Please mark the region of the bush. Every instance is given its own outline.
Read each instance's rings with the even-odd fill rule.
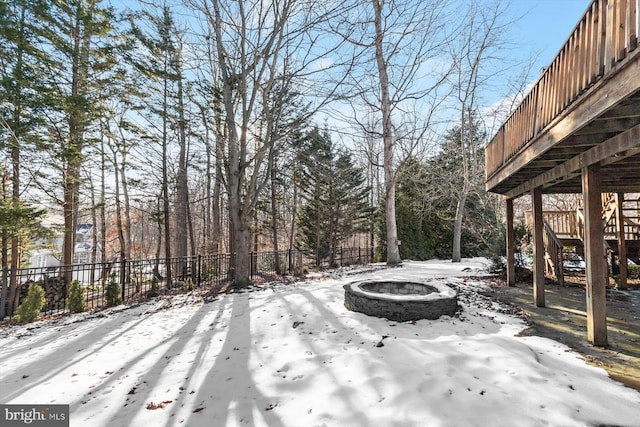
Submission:
[[[156,296],[159,294],[158,279],[156,276],[153,276],[151,280],[151,287],[149,291],[147,291],[147,297],[151,298]]]
[[[628,268],[628,278],[633,279],[640,279],[640,267],[639,265],[629,264],[627,268]]]
[[[45,293],[40,285],[33,283],[29,286],[28,293],[18,308],[15,320],[19,323],[29,323],[35,321],[38,317],[42,309],[46,303]]]
[[[110,281],[107,285],[105,291],[105,297],[108,307],[112,307],[120,304],[121,300],[121,291],[120,287],[116,281],[115,276],[116,275],[112,275]]]
[[[193,282],[191,278],[192,277],[187,277],[185,281],[183,282],[182,286],[182,290],[185,291],[189,291],[193,290]]]
[[[84,289],[79,282],[74,280],[71,284],[68,294],[68,307],[71,313],[80,313],[86,310]]]
[[[502,275],[506,274],[507,267],[505,258],[502,256],[494,256],[490,258],[490,263],[487,268],[487,273],[497,275]]]

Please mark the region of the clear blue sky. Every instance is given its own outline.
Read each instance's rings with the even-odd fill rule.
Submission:
[[[515,15],[524,15],[517,24],[514,30],[514,37],[519,41],[530,44],[530,48],[539,53],[538,61],[535,67],[539,69],[547,66],[554,58],[590,4],[592,0],[511,0]]]

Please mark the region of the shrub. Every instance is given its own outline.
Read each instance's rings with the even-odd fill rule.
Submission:
[[[151,279],[151,287],[149,291],[147,291],[147,297],[151,298],[156,296],[159,294],[158,279],[155,275]]]
[[[68,294],[68,307],[71,313],[80,313],[86,310],[84,290],[78,281],[74,280],[71,284]]]
[[[105,291],[105,297],[108,307],[112,307],[120,304],[121,300],[121,291],[120,287],[116,281],[115,276],[116,275],[112,275],[110,281],[107,285]]]
[[[184,283],[183,281],[182,290],[185,291],[189,291],[193,290],[193,282],[191,278],[192,277],[187,277],[185,281]]]
[[[528,227],[525,222],[519,222],[514,225],[515,249],[515,263],[517,267],[527,267],[526,262],[526,255],[531,247],[532,237],[532,231]]]
[[[487,268],[487,272],[491,274],[500,275],[505,275],[507,267],[505,258],[501,256],[494,256],[490,258],[490,263]]]
[[[18,308],[15,320],[19,323],[29,323],[35,321],[38,317],[42,308],[43,308],[46,303],[45,293],[40,285],[33,283],[29,286],[28,293]]]
[[[629,264],[628,267],[628,278],[635,279],[639,279],[640,277],[640,267],[639,265]]]

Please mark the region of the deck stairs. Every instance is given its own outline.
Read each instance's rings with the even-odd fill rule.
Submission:
[[[543,211],[544,229],[545,265],[546,275],[554,277],[561,285],[564,280],[565,259],[575,253],[584,259],[584,215],[582,207],[577,207],[573,210],[563,211]],[[626,194],[624,200],[620,203],[615,193],[602,193],[602,208],[603,228],[607,253],[618,256],[618,210],[621,209],[624,229],[624,237],[627,249],[627,257],[636,263],[640,263],[640,194]]]

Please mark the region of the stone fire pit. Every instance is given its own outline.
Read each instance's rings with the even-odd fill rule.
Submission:
[[[396,321],[407,321],[423,319],[435,320],[444,315],[453,315],[458,309],[456,292],[444,284],[434,282],[429,284],[425,283],[389,280],[382,280],[378,281],[363,281],[351,283],[343,286],[345,290],[345,305],[347,309],[372,316],[381,317]]]

